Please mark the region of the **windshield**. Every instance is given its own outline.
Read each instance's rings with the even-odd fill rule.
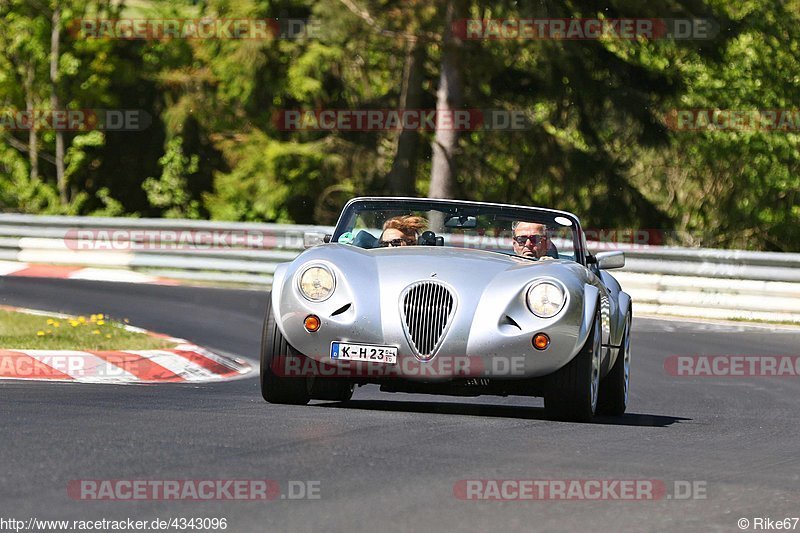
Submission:
[[[537,260],[543,258],[579,261],[579,224],[576,218],[566,213],[543,209],[465,202],[434,200],[419,200],[375,199],[352,201],[345,209],[335,229],[332,241],[368,249],[420,245],[480,249],[493,252],[526,257]]]

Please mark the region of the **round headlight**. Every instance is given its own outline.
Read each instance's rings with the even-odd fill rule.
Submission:
[[[549,282],[540,282],[530,287],[526,295],[527,304],[531,312],[542,318],[551,318],[560,312],[564,305],[566,299],[564,290],[559,285]]]
[[[335,286],[335,281],[333,273],[326,267],[320,265],[316,265],[308,268],[302,273],[299,279],[299,288],[304,297],[312,301],[319,302],[326,300],[333,293]]]

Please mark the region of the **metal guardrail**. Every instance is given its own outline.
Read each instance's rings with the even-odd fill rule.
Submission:
[[[304,248],[304,236],[306,232],[332,231],[332,228],[313,226],[162,219],[39,216],[8,214],[0,214],[0,260],[28,263],[60,264],[90,267],[123,268],[171,278],[201,281],[269,285],[277,263],[292,261]],[[173,234],[177,239],[168,239]]]
[[[269,287],[276,264],[291,260],[303,250],[305,232],[331,233],[332,227],[163,219],[38,216],[0,213],[0,260],[8,261],[108,268],[123,268],[169,278],[217,283],[240,283]],[[606,243],[589,243],[590,249],[597,251],[613,249],[626,251],[626,268],[612,272],[633,297],[638,311],[693,316],[791,321],[800,322],[800,254],[668,247]],[[170,239],[174,236],[194,239],[190,246],[178,246]],[[154,234],[166,238],[164,242],[151,240]]]

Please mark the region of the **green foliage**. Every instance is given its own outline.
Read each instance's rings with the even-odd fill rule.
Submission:
[[[787,251],[800,249],[800,227],[796,224],[800,199],[800,126],[791,131],[747,129],[743,131],[710,127],[706,130],[675,132],[669,149],[650,155],[651,168],[642,174],[642,179],[661,187],[651,193],[676,223],[676,229],[687,234],[685,241],[699,245]],[[758,2],[751,2],[741,6],[721,6],[727,16],[736,19],[740,31],[723,49],[719,61],[703,61],[692,52],[677,59],[677,66],[692,82],[675,101],[675,109],[714,109],[753,112],[760,110],[796,110],[800,95],[800,14],[796,9]]]
[[[90,157],[87,152],[92,148],[103,147],[105,138],[103,133],[97,130],[86,133],[77,135],[73,138],[65,156],[65,161],[66,165],[65,172],[66,179],[68,184],[73,177],[78,175],[84,170],[88,163]]]
[[[129,215],[126,211],[124,204],[112,197],[108,188],[102,187],[97,191],[96,195],[102,204],[102,208],[93,210],[90,214],[93,216],[110,217],[119,217]]]
[[[7,209],[11,208],[24,213],[31,213],[50,212],[58,202],[58,195],[54,187],[30,179],[25,158],[15,149],[0,142],[0,208]]]
[[[428,193],[432,132],[418,132],[401,152],[399,132],[281,131],[272,119],[280,110],[398,108],[408,90],[409,35],[416,34],[419,107],[434,108],[442,54],[445,0],[357,0],[358,15],[339,0],[239,0],[106,2],[102,0],[61,1],[64,28],[57,91],[65,107],[144,109],[155,121],[144,133],[66,132],[66,172],[71,201],[62,206],[55,185],[53,132],[39,131],[39,174],[32,173],[27,131],[0,131],[0,209],[28,212],[155,216],[331,224],[340,205],[352,194],[387,194],[395,162],[410,168],[411,187],[424,197]],[[711,41],[631,40],[572,41],[522,40],[465,41],[462,46],[463,104],[465,108],[524,110],[531,126],[523,131],[465,131],[457,145],[455,195],[464,198],[556,207],[576,211],[590,227],[645,227],[677,232],[676,244],[800,251],[800,131],[668,130],[664,117],[676,109],[795,109],[800,98],[800,1],[663,0],[647,3],[554,0],[546,4],[503,0],[487,4],[463,0],[467,16],[477,18],[712,17],[720,24],[720,35]],[[77,38],[65,30],[71,20],[83,16],[106,18],[311,18],[321,34],[293,39],[206,39],[134,41]],[[49,76],[50,0],[35,8],[26,0],[0,0],[0,107],[48,106],[51,88]]]
[[[282,222],[309,222],[313,220],[315,201],[321,191],[334,182],[334,172],[338,157],[327,154],[323,143],[301,143],[270,140],[264,133],[254,133],[245,143],[232,149],[238,160],[232,172],[217,174],[215,182],[215,192],[205,196],[206,204],[213,218],[251,221],[268,220]]]
[[[167,218],[199,218],[199,202],[191,199],[187,185],[189,179],[199,169],[199,159],[197,155],[185,156],[183,149],[183,138],[175,137],[168,142],[165,155],[158,159],[163,171],[159,178],[148,177],[141,185],[146,192],[151,206],[162,210],[163,216]]]

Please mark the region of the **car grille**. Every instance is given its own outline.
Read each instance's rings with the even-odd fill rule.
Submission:
[[[402,308],[405,330],[412,349],[420,359],[429,359],[434,355],[453,315],[455,300],[450,291],[443,285],[437,282],[423,281],[414,284],[407,288],[402,299]]]

